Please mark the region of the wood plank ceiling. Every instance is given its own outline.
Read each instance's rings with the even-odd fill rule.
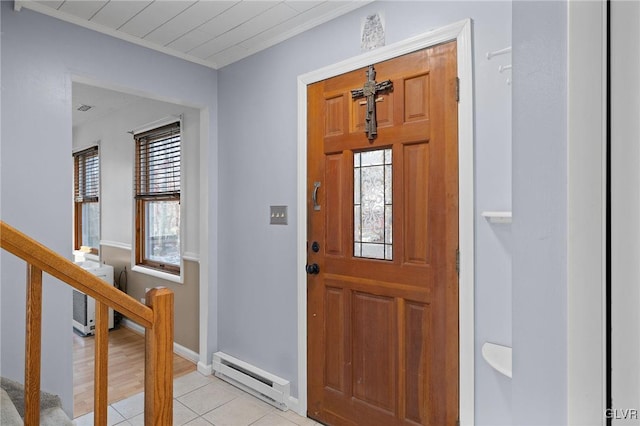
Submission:
[[[15,0],[15,10],[29,9],[193,62],[217,69],[274,45],[291,37],[369,3],[372,0],[328,1],[296,0],[273,1],[269,0],[248,1],[192,0],[160,0],[156,1],[138,0],[40,0]]]

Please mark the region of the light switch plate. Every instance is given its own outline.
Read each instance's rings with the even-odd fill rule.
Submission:
[[[288,225],[287,219],[288,215],[287,214],[287,206],[270,206],[270,224],[284,225]]]

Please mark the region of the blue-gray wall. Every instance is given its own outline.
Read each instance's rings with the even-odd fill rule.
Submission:
[[[513,60],[514,64],[513,103],[513,294],[513,425],[567,425],[567,67],[567,2],[514,1],[513,6]]]
[[[1,176],[2,220],[34,237],[61,254],[72,254],[72,158],[71,77],[80,76],[162,99],[208,109],[211,128],[217,128],[217,75],[216,71],[143,48],[24,9],[19,12],[13,10],[13,1],[0,3],[2,24],[2,100],[2,117]],[[43,309],[43,389],[61,395],[66,412],[71,413],[72,399],[72,367],[71,290],[48,277],[45,281]],[[22,381],[23,371],[25,296],[25,266],[6,252],[2,257],[1,288],[1,375]],[[217,166],[217,131],[210,130],[209,164],[214,171]],[[209,183],[211,207],[217,208],[216,184],[214,180]],[[211,349],[217,344],[215,314],[211,317]],[[215,266],[217,260],[214,239],[209,234],[211,240],[209,264]],[[215,281],[211,280],[210,296],[215,298]],[[215,237],[215,223],[208,227]]]
[[[510,54],[487,61],[485,54],[511,45],[511,2],[394,2],[373,3],[244,60],[219,70],[219,90],[220,194],[219,345],[221,350],[292,381],[293,395],[297,395],[297,269],[304,266],[296,264],[297,152],[297,76],[360,54],[359,38],[361,21],[368,13],[381,12],[386,20],[386,40],[389,44],[465,18],[472,18],[475,74],[476,254],[476,424],[511,424],[511,384],[509,379],[491,368],[482,360],[480,349],[485,340],[511,346],[511,230],[509,225],[490,225],[479,214],[484,210],[511,210],[511,88],[506,81],[510,73],[498,73],[498,66],[512,63]],[[268,225],[268,206],[289,205],[289,226]]]
[[[297,76],[359,54],[360,19],[372,12],[384,13],[388,44],[467,17],[473,20],[475,118],[476,308],[476,424],[562,424],[566,422],[566,3],[548,2],[453,2],[376,2],[216,72],[28,11],[14,12],[10,2],[2,2],[1,193],[2,218],[64,254],[71,248],[71,75],[80,75],[156,97],[210,109],[209,236],[209,281],[208,357],[217,348],[292,381],[294,395],[298,395],[296,270],[296,213]],[[46,282],[44,388],[62,395],[68,412],[71,402],[70,291],[53,282]],[[24,328],[24,265],[2,254],[1,309],[1,374],[20,379]],[[512,382],[492,369],[481,359],[480,347],[486,341],[514,346],[514,378]],[[514,225],[490,225],[479,215],[484,210],[510,210],[513,199]],[[268,205],[289,205],[289,226],[268,226]],[[487,61],[484,53],[512,45],[512,23],[514,53]],[[514,61],[513,86],[505,84],[510,72],[499,74],[497,67]],[[38,173],[33,175],[25,166],[26,156]],[[40,188],[39,199],[24,195]],[[48,213],[42,221],[43,205]]]

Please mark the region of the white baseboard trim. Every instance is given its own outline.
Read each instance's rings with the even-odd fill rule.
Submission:
[[[173,344],[173,349],[174,353],[190,361],[194,364],[198,364],[199,360],[199,354],[190,349],[187,348],[175,342]]]
[[[201,362],[197,362],[197,371],[202,374],[205,375],[212,375],[213,373],[213,368],[212,364],[205,364]]]
[[[200,370],[199,365],[199,354],[175,342],[173,344],[173,352],[178,355],[198,365],[198,370]],[[145,336],[145,329],[141,326],[127,318],[123,318],[121,322],[121,326],[128,328],[136,333]]]
[[[145,330],[144,328],[133,321],[125,317],[121,319],[121,325],[139,334],[144,336],[145,334]]]
[[[288,405],[288,409],[293,411],[295,412],[301,416],[306,418],[307,416],[306,412],[303,410],[299,403],[298,399],[292,396],[289,396],[289,399],[287,405]]]

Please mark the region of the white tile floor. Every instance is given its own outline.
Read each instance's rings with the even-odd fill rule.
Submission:
[[[315,426],[319,424],[308,418],[302,417],[291,410],[284,412],[272,406],[213,376],[205,376],[197,372],[193,372],[174,380],[174,396],[173,419],[175,426],[183,425],[198,426],[293,426]],[[108,425],[131,426],[144,425],[144,395],[141,393],[112,404],[108,408]],[[93,412],[74,419],[77,426],[93,426]]]

